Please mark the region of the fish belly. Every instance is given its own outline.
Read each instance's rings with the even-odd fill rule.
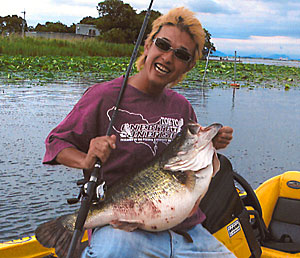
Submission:
[[[212,165],[210,165],[196,175],[196,180],[195,185],[191,188],[175,179],[169,174],[162,174],[151,179],[151,175],[140,177],[138,181],[129,182],[125,187],[122,187],[114,193],[112,198],[100,209],[92,209],[85,223],[85,228],[93,228],[105,225],[110,224],[117,228],[123,229],[129,231],[139,228],[149,231],[162,231],[173,227],[179,224],[187,218],[190,214],[198,200],[203,197],[206,192],[212,176]],[[133,192],[131,189],[138,189]]]
[[[198,191],[191,191],[188,189],[183,187],[179,190],[177,192],[163,197],[159,194],[153,198],[149,198],[145,196],[142,200],[140,199],[139,201],[130,199],[124,200],[120,203],[111,205],[104,211],[99,212],[89,216],[85,224],[85,228],[93,228],[109,224],[113,225],[114,227],[123,229],[129,231],[131,231],[137,228],[143,229],[149,231],[162,231],[173,227],[177,225],[187,218],[193,208],[199,197]]]

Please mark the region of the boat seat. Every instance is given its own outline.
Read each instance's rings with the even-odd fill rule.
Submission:
[[[263,243],[263,246],[274,249],[286,252],[293,253],[300,253],[300,199],[294,199],[279,197],[276,204],[269,227],[269,231],[271,236],[271,239]]]
[[[292,240],[288,242],[295,242],[300,243],[300,200],[291,199],[285,198],[280,197],[277,202],[269,228],[271,234],[277,239],[282,239],[284,235],[289,236]]]
[[[300,173],[292,172],[287,172],[278,177],[277,183],[274,183],[275,188],[268,190],[273,192],[273,196],[270,196],[270,198],[274,196],[274,207],[273,211],[270,215],[270,221],[268,225],[269,236],[262,242],[262,246],[284,252],[292,254],[300,253]]]

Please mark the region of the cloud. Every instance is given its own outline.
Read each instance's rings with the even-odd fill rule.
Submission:
[[[35,27],[39,23],[43,24],[48,21],[55,22],[59,21],[67,25],[78,22],[84,17],[88,16],[97,17],[98,15],[96,7],[96,2],[89,0],[76,0],[72,1],[68,0],[46,0],[42,1],[36,0],[25,1],[21,0],[14,0],[12,4],[6,3],[1,4],[0,16],[3,16],[15,14],[23,17],[22,12],[25,8],[27,24]]]
[[[265,56],[273,54],[280,54],[284,55],[285,54],[293,58],[300,58],[300,51],[299,47],[300,43],[300,38],[295,38],[283,36],[274,36],[270,37],[264,36],[251,36],[247,39],[232,39],[216,38],[212,38],[212,41],[215,45],[218,50],[227,54],[233,54],[235,50],[239,53],[237,54],[243,56],[247,55],[254,54]]]
[[[252,51],[256,53],[262,48],[284,51],[289,51],[290,47],[295,46],[290,42],[295,41],[299,43],[300,11],[300,0],[294,0],[205,0],[165,0],[163,1],[154,1],[151,9],[160,11],[162,13],[166,13],[172,8],[181,6],[185,6],[196,13],[204,28],[208,30],[219,45],[222,41],[236,44],[240,44],[240,50],[245,45],[245,51]],[[69,26],[73,23],[77,23],[83,18],[87,16],[98,17],[96,6],[101,0],[97,1],[91,0],[26,0],[15,0],[1,2],[0,16],[16,14],[23,17],[22,11],[26,10],[26,18],[28,25],[35,26],[39,23],[43,24],[48,21],[55,22],[59,21]],[[150,0],[122,0],[130,5],[139,12],[148,8]],[[281,37],[286,37],[288,40],[279,44]],[[255,49],[254,44],[260,46]],[[299,45],[294,47],[299,50]],[[262,44],[263,41],[270,43]],[[221,52],[223,50],[218,47]]]
[[[205,28],[209,30],[213,37],[236,38],[243,39],[247,38],[251,35],[264,36],[282,36],[297,37],[299,36],[300,14],[300,3],[286,1],[285,4],[251,0],[245,1],[229,0],[225,3],[232,8],[231,9],[230,13],[205,14],[197,13]]]
[[[216,1],[212,0],[180,0],[182,1],[176,0],[170,0],[166,1],[154,1],[153,8],[154,10],[158,10],[162,13],[166,13],[172,8],[179,7],[183,6],[188,8],[194,12],[205,13],[217,14],[218,13],[231,13],[235,12],[232,9],[225,5]],[[139,10],[148,8],[147,7],[147,2],[146,2],[139,0],[130,0],[126,1],[127,0],[123,1],[130,4]],[[141,2],[143,2],[143,7],[141,6]]]
[[[187,4],[189,8],[195,12],[211,14],[233,14],[237,12],[225,4],[222,2],[219,3],[215,1],[211,0],[189,0]]]
[[[300,0],[288,0],[284,1],[280,0],[206,0],[169,0],[164,1],[154,1],[153,9],[158,10],[165,14],[169,9],[180,6],[185,6],[194,11],[204,27],[212,34],[213,40],[218,50],[229,54],[238,49],[240,55],[256,54],[260,55],[270,55],[275,53],[282,54],[286,54],[292,57],[300,58],[299,48],[300,42],[299,37],[300,17]],[[124,1],[129,3],[133,6],[137,6],[136,3],[145,2],[140,0]]]
[[[100,0],[99,1],[85,0],[72,0],[74,1],[66,0],[50,0],[53,4],[57,6],[62,5],[73,6],[78,6],[95,7],[95,9],[97,5]]]

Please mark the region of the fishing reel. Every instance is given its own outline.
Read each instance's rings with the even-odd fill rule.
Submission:
[[[106,186],[105,181],[101,180],[101,182],[96,181],[96,186],[95,191],[92,197],[92,203],[95,204],[101,202],[103,202],[105,199],[105,193],[107,189],[107,184]],[[71,198],[67,199],[67,203],[71,205],[71,204],[75,204],[79,202],[83,197],[87,195],[88,183],[89,185],[90,181],[86,179],[81,179],[77,181],[77,187],[78,185],[80,187],[80,191],[78,197],[76,198]]]

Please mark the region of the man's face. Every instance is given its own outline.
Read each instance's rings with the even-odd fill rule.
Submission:
[[[175,26],[164,25],[161,29],[155,38],[160,38],[167,42],[174,49],[180,49],[179,53],[175,54],[173,50],[165,51],[156,46],[154,42],[149,46],[145,48],[145,53],[147,56],[143,71],[147,76],[147,78],[152,86],[162,88],[166,86],[167,84],[176,80],[184,73],[188,71],[193,67],[194,63],[193,61],[185,61],[180,58],[183,50],[192,55],[195,51],[196,45],[195,43],[187,32],[182,31]]]

